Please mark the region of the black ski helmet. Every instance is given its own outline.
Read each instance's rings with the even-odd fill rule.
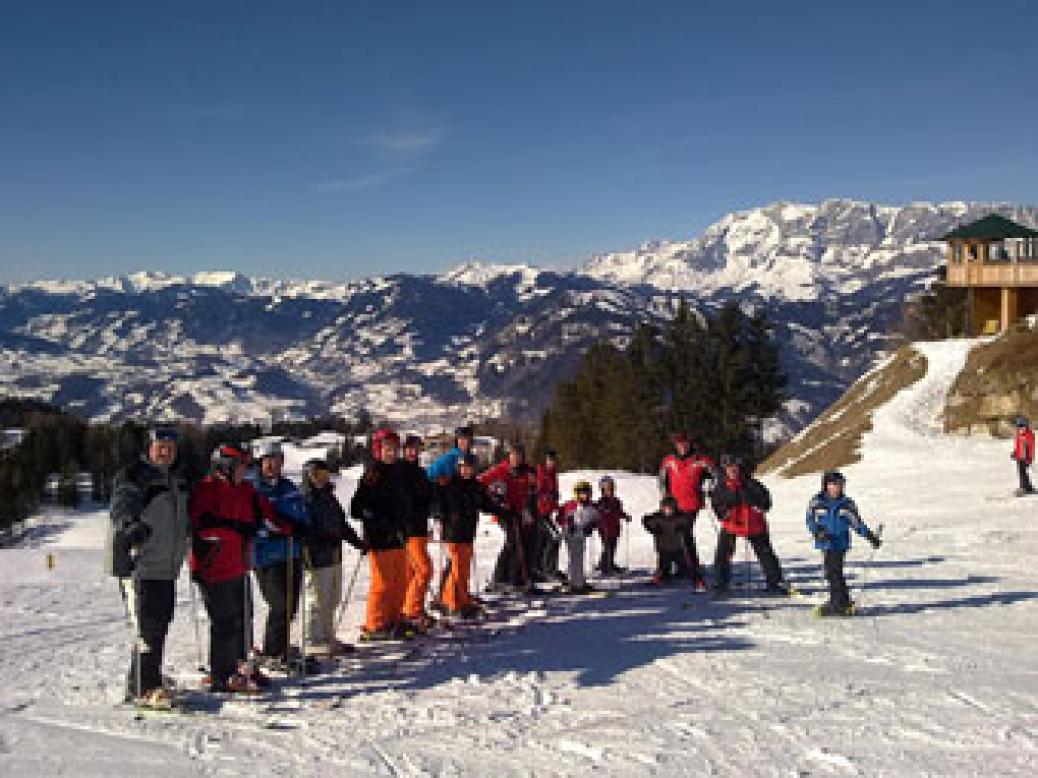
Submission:
[[[676,499],[671,496],[663,497],[660,503],[660,509],[661,511],[669,507],[676,513],[678,510],[678,503]]]
[[[823,474],[821,487],[824,492],[830,483],[836,483],[842,486],[844,486],[846,482],[845,476],[838,470],[828,470]]]

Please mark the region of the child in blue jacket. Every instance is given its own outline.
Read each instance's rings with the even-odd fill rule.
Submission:
[[[852,528],[875,548],[879,548],[881,541],[863,521],[853,500],[844,493],[846,479],[839,471],[827,471],[822,478],[822,490],[812,498],[807,510],[806,523],[815,541],[815,548],[823,551],[825,574],[829,587],[830,596],[828,602],[816,609],[816,616],[852,616],[852,606],[843,570],[844,558],[851,545],[850,532]]]

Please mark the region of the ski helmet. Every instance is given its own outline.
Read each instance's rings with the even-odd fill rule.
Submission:
[[[1023,416],[1018,416],[1015,421],[1015,426],[1018,428],[1025,428],[1029,426],[1029,420]]]
[[[744,467],[745,463],[744,459],[738,455],[728,454],[724,454],[721,458],[721,466],[725,468],[729,466],[735,466],[741,469]]]
[[[372,456],[376,459],[381,459],[383,444],[387,442],[395,446],[399,447],[400,438],[396,432],[389,428],[380,428],[373,434],[372,439],[371,448]]]
[[[460,438],[464,437],[470,439],[474,438],[474,429],[472,425],[465,424],[455,429],[455,437]]]
[[[409,434],[405,437],[403,446],[406,448],[413,448],[417,449],[422,447],[423,441],[419,435]]]
[[[327,461],[320,458],[311,458],[306,461],[303,466],[304,473],[309,475],[318,471],[331,471]]]
[[[256,459],[262,459],[270,457],[278,457],[283,458],[284,454],[282,442],[277,440],[264,440],[255,450]]]
[[[839,470],[829,470],[824,473],[822,477],[822,490],[824,491],[830,483],[835,483],[843,486],[847,482],[845,477]]]
[[[215,448],[210,458],[212,469],[226,478],[230,479],[238,465],[249,463],[249,455],[242,447],[232,444],[221,444]]]
[[[679,430],[671,433],[671,440],[673,444],[684,443],[691,445],[692,441],[688,432],[683,430]]]
[[[148,433],[148,438],[149,442],[157,442],[157,441],[178,443],[179,439],[179,433],[175,428],[168,426],[157,426],[151,428]]]
[[[600,478],[599,483],[599,489],[604,490],[606,486],[612,486],[615,490],[615,481],[613,477],[609,475],[605,475]]]
[[[678,504],[676,499],[671,496],[667,496],[662,499],[660,503],[660,507],[661,511],[669,507],[676,513],[678,509]]]
[[[575,497],[583,494],[592,495],[592,487],[590,483],[584,479],[575,483],[573,490]]]
[[[544,455],[546,459],[550,459],[557,460],[558,456],[557,455],[557,451],[553,448],[548,448],[544,450]]]

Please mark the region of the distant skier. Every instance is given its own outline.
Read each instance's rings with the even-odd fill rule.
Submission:
[[[339,641],[335,633],[335,613],[342,597],[342,542],[347,542],[363,554],[367,550],[362,540],[347,520],[346,514],[335,494],[334,486],[331,481],[329,464],[323,459],[310,459],[304,465],[302,491],[311,521],[310,531],[306,539],[307,579],[311,608],[308,621],[308,642],[316,651],[336,655],[351,652],[354,646]]]
[[[289,625],[297,613],[302,585],[303,566],[301,556],[303,543],[290,535],[283,535],[275,529],[257,536],[254,549],[255,559],[254,575],[268,609],[261,654],[263,660],[275,666],[288,664],[291,660]],[[305,535],[310,522],[308,511],[302,494],[294,482],[283,476],[284,455],[281,443],[268,440],[258,451],[258,468],[250,477],[252,484],[271,504],[277,513],[292,530],[292,534]]]
[[[806,519],[807,527],[814,538],[816,549],[823,551],[825,575],[829,586],[829,601],[815,610],[817,616],[852,616],[852,605],[843,570],[845,556],[851,546],[850,529],[866,539],[875,548],[879,548],[882,542],[863,521],[853,500],[845,494],[845,478],[839,471],[827,471],[822,478],[822,489],[809,503]]]
[[[381,429],[372,438],[373,461],[362,477],[352,498],[350,510],[352,516],[362,520],[364,541],[367,546],[371,580],[368,595],[365,624],[361,636],[361,641],[406,640],[414,637],[414,631],[405,621],[402,614],[406,591],[407,562],[405,549],[409,516],[411,515],[410,490],[398,459],[400,438],[393,430]]]
[[[543,463],[538,464],[536,473],[537,537],[534,571],[535,579],[540,581],[565,580],[565,575],[559,571],[559,553],[561,545],[561,535],[555,520],[555,515],[559,507],[558,460],[556,451],[550,448],[545,451]]]
[[[585,549],[587,537],[592,534],[600,520],[600,513],[592,501],[592,485],[586,481],[578,481],[574,486],[574,498],[563,505],[559,510],[559,524],[568,551],[567,582],[565,589],[572,593],[581,594],[591,592],[593,588],[585,581]]]
[[[617,565],[615,557],[623,522],[631,522],[631,517],[625,512],[622,501],[617,497],[615,480],[607,474],[600,479],[599,486],[601,493],[600,499],[595,503],[600,515],[598,529],[602,542],[601,556],[596,566],[597,570],[605,575],[624,573],[627,569]]]
[[[125,699],[146,707],[165,708],[171,704],[170,692],[163,688],[161,673],[165,639],[174,613],[175,585],[187,552],[190,527],[187,504],[188,487],[177,463],[178,434],[171,428],[160,427],[150,430],[148,448],[139,460],[120,471],[115,478],[111,508],[111,523],[106,540],[106,565],[108,573],[118,578],[127,612],[138,636],[137,647],[132,654]]]
[[[249,457],[239,446],[224,444],[214,450],[211,460],[211,472],[191,493],[189,508],[193,530],[191,568],[194,579],[199,584],[210,623],[210,689],[215,692],[251,693],[259,690],[268,683],[266,677],[245,663],[249,653],[251,602],[248,574],[252,564],[252,546],[256,533],[274,531],[285,536],[291,533],[292,526],[280,518],[269,502],[245,479]]]
[[[687,432],[677,431],[671,437],[676,452],[663,459],[659,474],[661,495],[673,497],[676,501],[679,511],[688,517],[685,544],[688,554],[690,567],[688,574],[693,580],[697,589],[706,589],[694,535],[694,526],[698,513],[705,506],[704,483],[713,480],[716,463],[708,456],[695,454],[692,441]]]
[[[675,498],[668,496],[661,500],[659,510],[643,517],[642,522],[645,529],[654,536],[657,564],[651,583],[659,586],[675,577],[688,578],[692,566],[686,540],[690,524],[688,515],[679,511],[677,502]]]
[[[406,547],[407,559],[407,589],[402,613],[418,632],[425,632],[432,624],[432,618],[426,613],[425,602],[433,572],[432,562],[428,550],[430,505],[433,487],[419,463],[422,441],[419,436],[409,435],[404,439],[403,458],[399,464],[404,480],[410,492]]]
[[[449,574],[442,588],[440,608],[448,617],[468,619],[479,615],[481,609],[470,594],[470,577],[475,537],[480,513],[484,512],[502,515],[508,513],[508,508],[492,498],[487,488],[476,479],[478,458],[472,453],[462,456],[458,461],[458,473],[445,483],[437,485],[434,497],[434,516],[441,524],[441,539],[446,543],[451,564]]]
[[[1016,419],[1016,432],[1014,442],[1014,448],[1011,458],[1017,462],[1019,481],[1019,488],[1017,492],[1017,496],[1031,495],[1035,492],[1028,471],[1033,463],[1035,454],[1035,435],[1027,418],[1021,416]]]
[[[721,522],[714,562],[714,591],[721,594],[728,591],[731,574],[731,561],[738,537],[746,538],[752,547],[763,571],[766,583],[765,592],[771,594],[788,594],[788,588],[783,582],[782,570],[771,544],[765,513],[771,508],[771,497],[766,487],[752,475],[741,457],[726,455],[722,458],[723,480],[714,487],[711,497],[713,510]]]
[[[511,445],[507,459],[479,476],[480,482],[489,487],[510,510],[508,514],[498,516],[498,522],[506,534],[505,542],[499,554],[494,570],[492,588],[507,590],[531,590],[533,586],[531,563],[534,551],[536,496],[536,473],[526,462],[525,448],[521,443]]]

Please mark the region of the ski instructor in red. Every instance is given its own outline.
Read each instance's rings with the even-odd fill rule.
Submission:
[[[688,557],[689,573],[697,589],[706,589],[694,536],[694,524],[699,511],[705,506],[704,481],[713,480],[716,463],[709,457],[694,453],[692,441],[687,432],[677,431],[670,436],[676,452],[664,458],[659,471],[659,484],[662,497],[671,497],[676,500],[679,512],[688,516],[688,532],[684,539],[684,550]]]

